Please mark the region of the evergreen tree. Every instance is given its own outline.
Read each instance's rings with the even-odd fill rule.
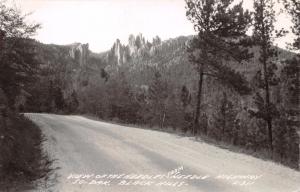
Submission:
[[[264,92],[263,98],[258,90],[254,99],[256,105],[258,109],[257,111],[251,111],[251,114],[260,119],[266,121],[268,131],[269,145],[271,152],[273,151],[273,134],[272,121],[278,114],[275,104],[272,102],[270,94],[271,92],[271,86],[274,86],[278,84],[278,79],[275,74],[277,67],[273,60],[273,59],[277,54],[276,50],[273,46],[273,42],[275,37],[275,33],[274,26],[275,19],[274,2],[271,0],[255,0],[254,3],[254,27],[253,36],[255,44],[258,45],[260,50],[259,63],[261,69],[257,71],[256,78],[257,84],[260,89]]]
[[[154,124],[159,125],[163,129],[164,125],[166,119],[167,113],[166,115],[167,109],[167,99],[169,95],[168,92],[168,85],[167,83],[163,78],[162,76],[157,70],[154,75],[154,78],[152,82],[149,87],[149,95],[148,97],[150,102],[149,103],[150,116],[152,124]]]
[[[274,120],[274,127],[277,127],[274,131],[274,159],[280,162],[281,163],[297,169],[299,168],[299,137],[296,128],[295,122],[293,118],[291,118],[289,111],[287,111],[284,107],[280,107],[280,117]]]
[[[57,111],[61,112],[65,110],[65,102],[62,90],[60,87],[55,87],[53,92],[54,109],[52,109],[56,112]]]
[[[77,109],[79,105],[79,102],[77,98],[77,95],[75,91],[73,91],[69,99],[68,98],[67,108],[68,106],[68,111],[69,113],[73,113],[76,112]]]
[[[109,114],[110,118],[117,118],[117,120],[121,120],[123,122],[130,123],[134,123],[138,122],[140,118],[138,113],[138,109],[139,107],[138,103],[134,97],[133,89],[132,88],[128,81],[126,74],[125,75],[126,69],[122,69],[112,76],[111,77],[106,84],[106,90],[109,102]]]
[[[182,86],[181,92],[181,96],[180,96],[183,108],[186,108],[188,104],[189,105],[191,102],[191,95],[187,87],[185,86],[186,85]]]
[[[247,50],[242,48],[241,45],[245,44],[246,33],[250,20],[250,13],[242,8],[242,3],[232,6],[233,0],[229,0],[225,1],[221,0],[186,0],[186,7],[187,11],[186,14],[188,18],[194,25],[195,30],[198,32],[198,36],[194,38],[188,50],[190,53],[190,59],[192,63],[196,64],[196,68],[199,74],[198,87],[197,102],[195,115],[193,132],[195,133],[195,130],[199,123],[200,110],[201,106],[202,92],[203,83],[204,79],[204,75],[217,76],[223,73],[221,65],[224,59],[233,60],[240,62],[244,59],[250,57]]]
[[[283,88],[282,93],[286,95],[282,100],[280,112],[280,117],[275,123],[276,128],[275,132],[276,136],[274,144],[276,152],[279,154],[281,162],[290,166],[294,168],[299,168],[299,143],[300,141],[298,133],[297,135],[297,130],[299,126],[299,116],[300,112],[299,108],[300,102],[300,87],[299,82],[300,76],[300,53],[299,55],[300,47],[300,2],[293,0],[282,0],[285,8],[288,13],[292,18],[292,31],[296,37],[293,43],[288,47],[293,50],[298,51],[292,58],[288,59],[284,62],[284,66],[281,71],[281,84]]]
[[[109,78],[109,74],[105,71],[106,70],[102,68],[101,71],[101,78],[104,78],[105,80],[105,82],[107,82]]]
[[[299,111],[298,107],[300,103],[299,102],[300,87],[299,83],[300,73],[300,65],[299,67],[300,59],[300,53],[298,52],[294,57],[285,61],[285,65],[283,69],[282,70],[282,78],[284,82],[284,86],[287,87],[286,96],[287,94],[286,102],[287,106],[290,110],[289,113],[293,116],[298,115]],[[291,15],[293,24],[292,28],[292,32],[294,33],[296,37],[292,45],[292,49],[300,51],[300,2],[299,2],[295,0],[283,0],[283,2],[287,12]]]
[[[298,110],[299,110],[300,100],[300,81],[299,83],[300,75],[300,69],[299,62],[300,62],[299,58],[295,57],[292,58],[285,61],[285,65],[283,68],[281,72],[281,81],[283,85],[284,89],[283,93],[287,96],[285,97],[284,98],[284,102],[285,106],[289,109],[292,116],[295,116]]]
[[[180,100],[181,104],[180,107],[182,111],[183,118],[184,124],[182,125],[182,129],[184,132],[188,132],[186,131],[191,128],[193,120],[192,107],[191,103],[192,101],[191,93],[190,92],[188,88],[184,85],[185,86],[182,86],[180,94]]]

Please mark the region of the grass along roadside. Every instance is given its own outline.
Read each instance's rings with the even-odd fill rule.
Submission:
[[[46,177],[50,173],[51,169],[50,166],[52,162],[42,150],[42,144],[44,140],[44,137],[39,127],[22,114],[18,114],[5,109],[0,114],[0,191],[23,191],[27,188],[31,188],[36,180]]]

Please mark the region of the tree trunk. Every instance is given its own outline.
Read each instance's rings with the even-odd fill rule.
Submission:
[[[269,139],[269,143],[271,154],[272,156],[273,152],[273,142],[272,125],[272,118],[270,112],[270,98],[269,81],[269,77],[267,69],[267,52],[265,44],[262,46],[263,50],[263,65],[264,75],[264,79],[265,87],[264,85],[265,91],[265,98],[267,110],[267,123]]]
[[[222,125],[223,123],[222,127],[222,131],[221,140],[224,141],[225,141],[225,137],[226,139],[225,134],[226,121],[226,117],[224,113],[223,118],[224,118],[223,121]]]
[[[201,107],[201,101],[202,93],[203,77],[204,75],[203,70],[203,66],[202,64],[200,70],[199,74],[198,91],[197,100],[196,111],[194,123],[193,130],[193,134],[194,136],[197,128],[198,128],[199,124],[199,119]]]
[[[165,117],[166,113],[164,109],[163,115],[161,127],[162,129],[164,127]]]

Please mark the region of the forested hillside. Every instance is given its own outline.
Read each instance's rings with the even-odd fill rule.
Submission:
[[[256,153],[268,154],[268,137],[264,122],[252,115],[259,110],[257,90],[259,90],[257,77],[260,67],[257,63],[258,59],[258,47],[254,46],[248,50],[255,55],[248,60],[240,63],[228,59],[218,73],[204,75],[203,93],[201,108],[200,123],[196,130],[193,130],[197,92],[198,75],[195,65],[191,64],[188,48],[193,42],[194,36],[176,38],[162,41],[157,37],[148,42],[141,34],[136,36],[131,35],[128,40],[128,44],[122,44],[118,39],[109,51],[99,54],[93,53],[88,50],[88,45],[80,44],[61,46],[37,43],[37,53],[41,68],[39,75],[40,80],[35,83],[30,89],[31,94],[26,96],[23,103],[19,102],[19,109],[24,111],[62,113],[72,114],[73,113],[92,114],[102,119],[116,122],[136,124],[164,129],[172,129],[181,131],[185,133],[205,136],[224,143],[240,146]],[[285,121],[278,117],[274,130],[274,158],[283,163],[297,168],[298,156],[298,144],[295,126],[289,127]],[[288,106],[295,107],[296,98],[291,95],[289,73],[293,73],[285,62],[296,54],[275,47],[278,52],[278,56],[273,58],[276,68],[275,73],[279,83],[271,91],[272,98],[276,101],[276,105],[286,110]]]

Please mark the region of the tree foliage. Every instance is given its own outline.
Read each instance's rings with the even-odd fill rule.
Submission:
[[[34,80],[35,75],[37,71],[37,62],[34,56],[35,52],[35,48],[33,44],[33,41],[28,39],[30,37],[35,34],[36,30],[41,26],[38,24],[28,24],[26,21],[26,16],[28,15],[23,15],[18,9],[9,7],[2,1],[0,1],[0,88],[4,91],[8,98],[9,105],[12,107],[14,104],[15,98],[26,85]]]
[[[277,56],[277,50],[273,47],[273,43],[275,36],[275,31],[274,27],[275,17],[274,2],[271,0],[254,0],[254,8],[255,12],[254,17],[254,26],[253,35],[254,43],[259,46],[260,55],[259,58],[259,70],[257,71],[256,78],[258,83],[258,87],[261,89],[264,94],[264,97],[261,96],[261,92],[257,92],[254,98],[254,102],[257,107],[257,111],[250,111],[255,117],[260,118],[266,121],[268,129],[269,141],[270,150],[273,151],[273,131],[272,122],[278,113],[275,105],[272,101],[272,99],[270,95],[271,91],[271,86],[274,86],[278,84],[278,81],[275,76],[275,71],[277,67],[272,58]]]
[[[300,48],[300,2],[296,0],[282,0],[284,5],[287,12],[291,15],[293,24],[292,28],[292,32],[296,35],[296,38],[293,43],[294,48],[299,50]]]
[[[186,14],[188,18],[194,25],[194,27],[198,34],[191,43],[188,49],[190,53],[190,61],[195,64],[199,74],[198,92],[196,110],[195,114],[194,129],[197,127],[200,113],[202,92],[204,76],[205,75],[215,76],[220,79],[229,73],[232,75],[240,76],[224,67],[224,60],[228,60],[240,62],[245,59],[249,58],[252,55],[249,55],[247,49],[243,49],[242,47],[250,21],[250,15],[249,11],[244,11],[242,4],[232,5],[233,1],[231,0],[226,1],[218,0],[186,0]],[[237,81],[230,81],[226,81],[230,83]]]

